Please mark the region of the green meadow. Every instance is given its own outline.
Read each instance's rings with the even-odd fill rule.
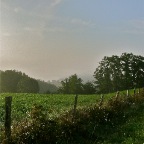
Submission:
[[[0,96],[0,122],[2,125],[4,121],[5,109],[5,97],[8,96],[12,96],[12,121],[18,121],[22,119],[23,118],[29,117],[29,113],[31,109],[34,105],[42,105],[46,114],[51,118],[56,117],[63,113],[72,109],[73,109],[74,105],[74,103],[75,95],[61,94],[38,94],[20,93],[1,93]],[[95,105],[99,103],[101,96],[102,95],[95,94],[93,95],[78,95],[78,99],[77,108],[89,107]],[[105,102],[116,95],[116,93],[111,93],[107,94],[104,94],[104,100]],[[121,96],[125,96],[126,95],[126,91],[123,91],[119,93]],[[130,94],[132,94],[134,90],[130,90]]]
[[[107,144],[118,143],[125,144],[129,144],[133,143],[136,144],[144,142],[144,118],[143,111],[144,113],[143,93],[137,96],[136,94],[137,98],[131,95],[135,92],[132,90],[130,90],[130,98],[126,97],[126,91],[121,91],[119,94],[119,99],[115,104],[115,100],[116,93],[104,94],[104,99],[103,108],[97,108],[101,98],[101,95],[96,94],[92,95],[78,95],[77,112],[77,117],[74,124],[71,120],[72,115],[71,111],[74,106],[75,95],[49,94],[39,94],[17,93],[0,93],[0,125],[2,132],[0,137],[3,139],[4,135],[5,107],[5,96],[12,96],[12,141],[18,144],[20,140],[26,143],[31,141],[34,135],[34,140],[39,141],[40,143],[49,141],[53,142],[64,143],[79,142],[89,144],[87,143],[100,144],[100,143]],[[52,134],[51,137],[45,137],[45,134]],[[40,130],[40,139],[37,139],[37,133],[38,135]],[[36,119],[32,116],[36,111]],[[72,135],[77,131],[81,131],[77,133],[79,135]],[[45,127],[41,129],[41,125],[45,124]],[[54,133],[50,133],[52,129]],[[87,134],[87,138],[83,135]],[[64,135],[60,132],[63,131]],[[36,107],[41,106],[43,107]],[[28,138],[27,133],[29,136]]]

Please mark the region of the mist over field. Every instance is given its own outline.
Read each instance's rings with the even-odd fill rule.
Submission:
[[[0,27],[1,31],[0,58],[0,70],[18,70],[23,72],[34,78],[47,81],[52,80],[58,80],[69,76],[75,73],[79,75],[92,75],[101,60],[104,56],[118,55],[119,56],[125,52],[144,56],[144,43],[143,39],[144,35],[144,1],[140,0],[137,2],[133,0],[120,0],[116,1],[112,0],[96,1],[72,0],[74,1],[66,0],[55,0],[43,1],[33,0],[29,1],[5,0],[1,2],[0,12],[1,10],[1,22]]]
[[[87,0],[31,0],[27,1],[13,0],[2,0],[0,3],[0,96],[0,143],[7,144],[43,144],[47,143],[52,144],[127,144],[140,144],[144,143],[144,50],[144,0]]]

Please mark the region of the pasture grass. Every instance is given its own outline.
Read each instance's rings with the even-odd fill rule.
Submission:
[[[12,122],[15,121],[19,121],[24,118],[26,117],[29,118],[29,113],[33,105],[41,105],[44,107],[46,115],[47,115],[52,118],[57,117],[63,113],[72,109],[73,109],[75,95],[65,94],[38,94],[20,93],[0,93],[0,127],[2,127],[4,123],[5,107],[5,97],[8,96],[12,96]],[[77,106],[78,110],[80,108],[86,107],[93,106],[99,103],[101,96],[100,94],[94,94],[92,95],[78,95],[78,102]],[[104,94],[104,100],[105,102],[111,98],[115,97],[116,93],[110,93],[108,94]],[[120,95],[124,96],[126,95],[126,91],[122,91],[121,90]],[[130,94],[132,94],[134,90],[130,90]]]
[[[119,93],[122,97],[116,104],[114,101],[115,93],[108,94],[104,96],[105,102],[102,109],[99,109],[97,106],[100,100],[100,95],[79,95],[78,99],[77,116],[75,123],[71,121],[72,116],[71,109],[73,109],[74,99],[75,95],[67,95],[49,94],[45,95],[41,94],[19,94],[21,93],[14,94],[10,93],[0,94],[0,103],[1,127],[3,126],[4,118],[4,100],[5,96],[13,96],[12,107],[12,126],[16,126],[13,129],[13,139],[17,139],[17,135],[22,134],[21,141],[24,137],[25,140],[28,139],[24,136],[28,135],[31,136],[39,133],[38,131],[42,132],[47,131],[47,134],[52,134],[48,139],[48,141],[53,137],[60,142],[68,143],[76,141],[88,144],[89,143],[97,144],[101,143],[105,144],[116,143],[128,144],[133,143],[140,143],[144,142],[144,114],[143,116],[144,109],[143,96],[137,99],[134,97],[132,97],[127,100],[128,104],[123,101],[126,100],[123,96],[126,95],[126,91],[124,91]],[[46,126],[41,130],[41,124]],[[64,131],[65,136],[58,131]],[[107,113],[110,117],[108,122]],[[78,132],[77,135],[72,135],[76,132]],[[83,137],[81,134],[87,135]],[[70,137],[69,141],[66,137]],[[62,137],[63,141],[59,141]],[[15,123],[17,121],[18,125]],[[85,137],[88,136],[88,139]],[[25,132],[21,131],[25,130]],[[58,136],[57,138],[54,136]],[[45,139],[45,137],[42,138]]]
[[[66,95],[60,94],[37,94],[19,93],[4,93],[0,94],[0,122],[1,124],[4,120],[4,118],[5,108],[4,110],[5,104],[5,97],[8,96],[12,96],[12,120],[14,121],[18,121],[22,119],[23,118],[27,117],[29,112],[33,105],[42,105],[46,112],[50,117],[57,117],[61,114],[72,109],[73,109],[75,95],[70,95],[64,94]],[[90,106],[94,105],[99,102],[100,98],[100,95],[95,95],[79,95],[78,98],[78,103],[77,108],[87,107]],[[105,95],[105,100],[112,96],[109,94],[107,95]]]

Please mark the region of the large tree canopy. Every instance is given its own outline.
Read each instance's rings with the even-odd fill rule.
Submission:
[[[97,80],[95,81],[97,88],[97,90],[102,93],[106,93],[115,91],[120,90],[128,89],[136,87],[143,87],[144,85],[144,57],[140,56],[134,55],[131,53],[122,53],[122,55],[120,56],[116,56],[114,55],[110,57],[106,57],[106,55],[99,64],[99,65],[94,73],[94,78]]]

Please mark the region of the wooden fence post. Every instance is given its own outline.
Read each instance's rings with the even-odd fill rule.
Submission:
[[[118,100],[119,96],[119,91],[117,91],[116,96],[116,102]]]
[[[138,95],[140,95],[140,88],[138,88]]]
[[[76,111],[77,103],[78,95],[76,94],[74,103],[73,116],[72,121],[74,121],[76,115]]]
[[[134,87],[134,97],[136,94],[136,89]]]
[[[127,90],[127,97],[129,97],[129,90]]]
[[[6,97],[5,98],[5,132],[6,144],[9,144],[11,139],[11,109],[12,97],[10,96]]]
[[[101,94],[101,99],[100,100],[99,107],[101,107],[103,103],[104,99],[104,96],[105,95]]]

